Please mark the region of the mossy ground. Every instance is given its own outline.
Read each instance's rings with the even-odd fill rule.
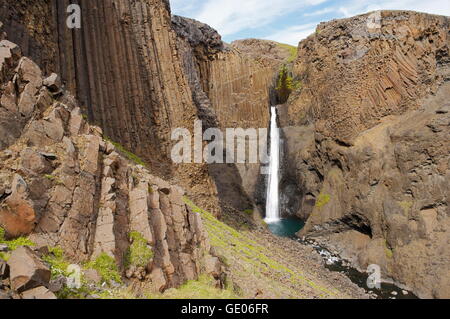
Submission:
[[[3,244],[8,246],[8,252],[0,252],[0,256],[3,260],[8,261],[11,252],[22,246],[27,246],[32,247],[36,245],[32,241],[25,237],[20,237],[15,239],[7,240],[6,237],[6,233],[4,229],[0,227],[0,244]]]
[[[208,233],[211,244],[216,250],[220,256],[225,259],[230,266],[234,287],[241,290],[244,298],[252,298],[257,291],[259,286],[264,291],[264,295],[273,298],[309,298],[313,295],[322,298],[332,298],[341,295],[337,290],[331,287],[326,287],[313,279],[296,266],[285,263],[279,258],[275,257],[279,252],[270,251],[273,247],[265,246],[258,240],[258,236],[254,231],[250,230],[238,231],[215,218],[212,214],[203,210],[192,203],[189,199],[185,198],[185,201],[193,210],[201,215]]]
[[[290,53],[290,55],[286,61],[287,63],[291,63],[294,62],[297,57],[298,53],[298,48],[294,46],[282,43],[278,43],[278,46],[289,51]]]
[[[96,270],[100,275],[105,283],[109,283],[113,281],[117,283],[122,283],[121,275],[120,275],[115,259],[105,253],[101,253],[98,257],[84,265],[84,268]]]
[[[140,157],[133,153],[129,151],[123,146],[119,143],[112,141],[109,137],[105,136],[104,135],[104,139],[114,145],[115,148],[126,157],[131,161],[138,165],[144,166],[145,168],[146,164],[145,163]]]
[[[214,287],[214,281],[212,277],[208,275],[201,275],[198,280],[189,281],[177,289],[170,289],[164,292],[164,294],[156,294],[148,293],[144,295],[148,299],[237,299],[241,298],[230,289],[219,289]]]
[[[315,207],[320,208],[324,207],[327,203],[328,204],[331,199],[331,196],[329,194],[321,193],[318,197],[315,204]]]

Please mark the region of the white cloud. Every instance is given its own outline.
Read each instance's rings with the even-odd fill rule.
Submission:
[[[297,46],[299,42],[315,32],[317,24],[311,23],[312,24],[299,25],[290,27],[279,31],[264,38],[266,39]]]
[[[326,8],[312,12],[308,12],[303,14],[305,17],[309,17],[318,16],[334,12],[337,10],[333,7],[329,7],[327,8]]]
[[[429,0],[425,1],[421,0],[383,0],[375,2],[368,0],[353,0],[351,1],[347,1],[345,5],[341,5],[339,11],[347,17],[365,13],[377,10],[409,10],[442,15],[450,15],[450,1],[434,0]]]
[[[281,0],[207,0],[198,13],[194,18],[210,25],[216,29],[224,36],[230,35],[245,30],[259,28],[272,22],[290,12],[294,12],[300,9],[317,5],[325,2],[328,0],[309,0],[303,1]]]
[[[239,33],[244,31],[248,35],[253,30],[255,34],[274,33],[262,37],[264,38],[295,45],[314,31],[322,16],[329,18],[338,18],[349,17],[377,10],[411,10],[444,15],[450,15],[450,1],[446,0],[349,0],[338,1],[334,0],[170,0],[173,13],[193,18],[208,24],[218,30],[221,35],[230,39],[235,39]],[[297,25],[299,22],[292,18],[292,14],[297,14],[307,20],[301,25]],[[289,21],[284,21],[289,13],[293,26],[280,28],[279,25],[286,26]],[[317,7],[321,4],[327,4],[328,6]],[[278,27],[279,31],[273,32]]]

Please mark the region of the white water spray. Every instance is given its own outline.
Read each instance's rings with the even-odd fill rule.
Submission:
[[[280,144],[279,146],[280,138],[279,129],[277,125],[277,116],[276,107],[272,107],[271,110],[270,141],[270,152],[269,175],[269,181],[267,190],[266,213],[265,223],[274,223],[280,221],[279,202],[279,173],[280,151]]]

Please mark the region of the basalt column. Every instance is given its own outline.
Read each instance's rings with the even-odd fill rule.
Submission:
[[[46,73],[55,72],[60,73],[66,88],[77,95],[90,121],[101,126],[105,135],[141,156],[155,173],[168,178],[173,178],[187,189],[191,196],[206,208],[213,210],[217,206],[214,183],[210,181],[206,167],[200,164],[181,167],[173,164],[169,156],[171,148],[170,133],[173,128],[187,128],[192,132],[197,113],[177,52],[175,36],[171,28],[170,10],[167,1],[157,0],[136,1],[118,0],[80,0],[24,1],[5,2],[0,8],[0,15],[9,38],[24,47],[24,53],[33,57]],[[81,29],[69,29],[66,24],[67,8],[71,2],[81,6]]]

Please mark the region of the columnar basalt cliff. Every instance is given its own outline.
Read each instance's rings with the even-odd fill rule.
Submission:
[[[187,167],[174,165],[170,158],[171,144],[170,138],[172,129],[180,127],[186,128],[193,132],[194,121],[197,117],[197,110],[192,100],[192,95],[177,52],[175,33],[171,30],[171,16],[167,1],[158,0],[140,1],[113,0],[101,1],[59,1],[27,1],[2,2],[0,9],[0,16],[9,39],[24,48],[24,54],[33,58],[46,74],[53,72],[60,74],[66,89],[76,95],[81,104],[82,113],[87,114],[90,121],[102,127],[106,136],[120,143],[143,158],[157,175],[167,178],[172,178],[184,187],[197,202],[212,211],[217,212],[216,187],[209,177],[207,167],[201,164],[194,164]],[[80,29],[70,29],[66,27],[67,8],[70,3],[80,3],[82,24]]]
[[[269,107],[273,101],[273,89],[280,66],[292,55],[287,48],[279,46],[277,50],[273,49],[274,43],[260,40],[248,40],[236,42],[231,45],[224,43],[217,31],[205,24],[188,18],[173,16],[172,21],[173,28],[177,34],[178,46],[184,69],[189,82],[194,100],[205,128],[216,127],[224,129],[229,128],[267,128],[269,120]],[[219,197],[225,204],[242,211],[251,208],[265,184],[260,182],[260,164],[247,164],[217,165],[210,165],[209,170],[217,185]],[[257,43],[261,44],[258,51],[254,47]],[[270,53],[271,58],[265,57],[264,53]]]
[[[319,238],[322,242],[338,251],[362,270],[371,264],[381,265],[383,278],[393,280],[410,288],[422,297],[449,297],[450,237],[449,180],[450,176],[449,159],[450,33],[450,18],[410,12],[383,11],[319,25],[316,33],[299,44],[299,56],[294,68],[297,78],[302,82],[301,89],[291,95],[282,121],[287,139],[288,159],[302,190],[301,203],[298,214],[308,222],[299,235]]]
[[[84,262],[106,254],[114,258],[121,271],[128,271],[126,276],[149,280],[155,290],[161,291],[193,279],[206,270],[204,265],[218,260],[209,254],[210,246],[199,215],[191,211],[184,202],[184,190],[151,174],[146,168],[133,162],[124,156],[133,157],[103,138],[101,129],[88,124],[74,98],[62,91],[56,73],[44,79],[41,69],[28,57],[21,57],[20,47],[4,39],[0,44],[1,95],[0,118],[1,143],[0,156],[0,227],[5,230],[8,237],[28,236],[37,246],[62,247],[67,258],[74,262]],[[144,265],[132,268],[126,262],[126,254],[133,240],[132,233],[139,233],[152,253]]]

